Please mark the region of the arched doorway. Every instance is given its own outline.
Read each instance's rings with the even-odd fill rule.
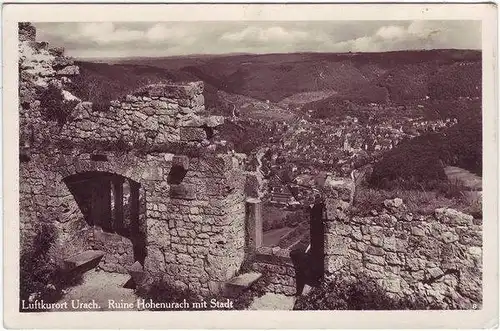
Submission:
[[[141,185],[137,182],[129,178],[114,173],[95,171],[90,171],[68,176],[63,180],[75,199],[84,217],[85,221],[89,226],[99,228],[106,233],[119,235],[129,239],[133,245],[133,254],[134,261],[139,261],[143,266],[146,255],[146,235],[145,230],[140,221],[141,203],[144,203],[140,193],[141,189]]]

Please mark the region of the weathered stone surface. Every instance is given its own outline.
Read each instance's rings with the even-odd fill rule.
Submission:
[[[184,155],[177,155],[172,157],[172,167],[179,167],[186,170],[189,169],[189,157]]]
[[[64,76],[72,76],[79,75],[79,67],[77,66],[71,65],[57,71],[57,75]]]
[[[388,199],[384,201],[384,206],[388,208],[398,208],[402,206],[403,204],[403,200],[399,198],[394,198],[396,199]]]
[[[349,205],[352,204],[354,193],[355,188],[354,183],[351,179],[343,178],[339,178],[331,176],[327,176],[323,184],[323,188],[327,194],[334,194],[334,198],[337,198],[348,203]]]
[[[327,268],[326,267],[328,273],[332,274],[338,271],[343,268],[346,264],[347,262],[345,258],[341,256],[329,256],[328,255],[326,264]]]
[[[224,117],[222,116],[211,116],[207,118],[204,124],[205,125],[208,127],[217,127],[223,124],[224,124]]]
[[[443,223],[447,223],[453,225],[472,225],[473,217],[469,215],[463,213],[450,208],[439,208],[435,210],[435,215],[438,221]]]
[[[346,273],[355,277],[361,272],[371,278],[380,280],[380,284],[392,295],[399,297],[403,295],[414,295],[417,288],[423,288],[420,294],[429,300],[445,307],[461,307],[466,310],[472,300],[478,303],[482,300],[478,297],[481,274],[481,257],[482,253],[480,235],[480,229],[474,229],[470,216],[451,210],[444,209],[436,211],[436,216],[415,216],[406,212],[403,202],[396,199],[386,200],[384,204],[385,210],[379,215],[347,219],[338,216],[345,207],[338,203],[339,199],[337,194],[334,198],[330,197],[332,209],[331,213],[333,221],[326,221],[325,252],[336,255],[327,256],[326,265],[329,273]],[[462,284],[452,275],[447,274],[446,270],[468,274],[469,280],[463,279]],[[452,303],[445,303],[444,298],[452,298]],[[466,297],[465,291],[469,291],[473,294]],[[329,213],[327,204],[325,213]]]
[[[179,184],[177,185],[171,185],[170,190],[170,197],[175,198],[181,199],[192,200],[196,198],[196,188],[191,185],[185,184]]]
[[[385,258],[380,256],[368,254],[364,254],[364,260],[370,263],[381,265],[385,265],[386,263],[386,262]]]
[[[201,141],[205,139],[207,139],[206,131],[205,130],[201,128],[181,127],[180,130],[180,137],[181,141]]]
[[[442,268],[436,267],[431,268],[427,269],[428,277],[430,279],[436,279],[444,275],[444,272],[440,269]]]
[[[36,29],[31,23],[25,22],[21,22],[18,24],[19,34],[19,40],[22,41],[29,41],[34,42],[36,39]]]

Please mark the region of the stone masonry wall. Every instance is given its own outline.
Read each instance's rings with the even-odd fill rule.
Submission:
[[[101,112],[93,111],[91,103],[79,102],[63,124],[44,118],[37,90],[46,88],[49,83],[58,85],[66,98],[76,100],[65,88],[67,74],[78,74],[78,70],[60,49],[53,50],[35,41],[36,31],[29,23],[19,25],[20,47],[20,132],[20,211],[21,245],[25,247],[41,222],[49,222],[57,226],[58,240],[53,250],[55,255],[63,258],[90,249],[100,249],[106,253],[99,267],[107,271],[125,272],[134,261],[133,253],[134,245],[128,238],[87,223],[83,213],[64,179],[85,174],[108,174],[132,181],[139,185],[139,231],[144,235],[146,250],[144,268],[151,276],[203,294],[218,292],[226,281],[236,274],[243,262],[245,250],[245,193],[246,175],[243,164],[244,155],[235,154],[215,139],[216,127],[222,123],[223,118],[207,114],[204,109],[202,81],[176,85],[156,85],[148,86],[120,100],[112,101],[109,111]]]
[[[260,272],[266,277],[266,281],[265,288],[266,292],[282,294],[290,296],[296,293],[295,273],[295,269],[289,254],[289,250],[277,248],[272,249],[268,247],[261,247],[257,249],[257,254],[252,264],[252,270]]]
[[[327,199],[325,217],[325,268],[326,276],[341,273],[354,276],[363,273],[379,282],[393,296],[405,297],[423,296],[428,302],[444,308],[472,309],[481,305],[482,299],[482,225],[471,216],[452,209],[442,208],[436,209],[434,215],[420,216],[409,213],[401,199],[387,200],[381,214],[371,217],[351,217],[347,215],[352,200],[348,193],[353,184],[347,180],[338,180],[333,190],[338,189],[335,199]]]
[[[220,116],[199,116],[198,113],[204,113],[203,82],[194,82],[183,85],[153,85],[145,87],[131,95],[126,96],[123,100],[113,100],[108,111],[98,112],[92,112],[91,103],[82,103],[71,116],[71,120],[61,133],[61,138],[76,142],[82,142],[89,138],[99,142],[119,141],[126,145],[135,145],[140,144],[152,146],[172,142],[201,142],[208,146],[212,128],[222,124],[224,118]]]

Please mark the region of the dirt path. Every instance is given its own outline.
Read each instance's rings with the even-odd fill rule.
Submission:
[[[450,181],[455,181],[461,184],[467,188],[472,191],[478,191],[482,190],[482,178],[464,169],[458,167],[448,166],[444,168],[444,170],[446,175]]]
[[[135,303],[138,297],[134,294],[134,290],[122,287],[130,279],[129,275],[120,274],[101,271],[90,270],[84,274],[84,278],[82,283],[74,287],[70,288],[68,292],[59,302],[68,302],[68,310],[82,310],[89,311],[88,308],[79,309],[71,306],[83,303],[89,303],[94,302],[100,308],[90,309],[99,311],[108,310],[135,310],[110,306],[110,300],[114,300],[115,303]]]
[[[254,299],[254,300],[249,306],[248,310],[292,310],[294,306],[295,302],[295,297],[287,296],[280,294],[271,293],[267,293],[260,297]]]
[[[124,288],[123,286],[129,279],[128,275],[91,270],[85,273],[82,283],[69,289],[68,293],[59,301],[60,303],[67,302],[68,309],[63,309],[70,311],[132,311],[138,309],[132,308],[120,308],[119,305],[130,304],[134,304],[135,308],[138,297],[135,294],[133,289]],[[247,310],[292,310],[295,303],[295,298],[281,294],[267,293],[264,296],[255,298]],[[80,304],[87,304],[95,302],[96,308],[76,308]],[[110,305],[110,300],[114,300],[115,306]],[[61,309],[56,310],[61,312]]]

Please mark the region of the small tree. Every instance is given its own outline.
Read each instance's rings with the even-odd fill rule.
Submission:
[[[44,111],[47,120],[53,121],[57,121],[58,125],[63,125],[74,108],[79,102],[75,100],[66,100],[62,92],[62,89],[55,85],[55,84],[50,83],[46,89],[42,90],[39,96],[41,106]]]

